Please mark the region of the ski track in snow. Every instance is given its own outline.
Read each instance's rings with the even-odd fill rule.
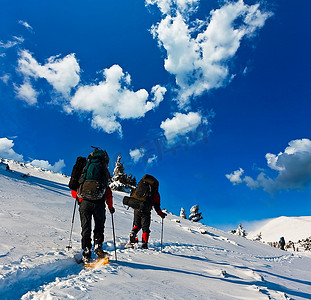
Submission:
[[[0,299],[128,299],[193,299],[191,298],[224,300],[231,299],[273,299],[278,300],[301,299],[311,299],[311,259],[305,256],[282,251],[263,244],[240,237],[200,224],[181,219],[171,214],[165,218],[163,252],[160,251],[161,220],[153,213],[152,217],[150,249],[124,249],[132,223],[133,212],[123,207],[121,203],[124,193],[114,192],[117,251],[118,262],[114,262],[114,245],[112,241],[110,220],[107,216],[104,248],[112,255],[109,264],[95,269],[86,269],[75,262],[75,256],[80,254],[80,235],[79,220],[76,221],[72,238],[73,250],[65,251],[72,214],[72,200],[66,187],[64,178],[58,177],[59,183],[52,181],[50,173],[47,180],[39,169],[41,178],[31,177],[21,180],[19,172],[8,174],[0,169],[0,197],[3,204],[0,208],[0,218],[3,230],[0,234],[1,239],[0,252]]]

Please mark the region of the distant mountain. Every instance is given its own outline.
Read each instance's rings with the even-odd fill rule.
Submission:
[[[286,242],[290,241],[295,242],[302,239],[305,239],[311,236],[311,216],[289,217],[282,216],[277,218],[268,220],[261,222],[256,229],[249,232],[247,238],[251,239],[255,238],[260,232],[261,234],[262,240],[266,242],[279,242],[280,237],[284,237]]]

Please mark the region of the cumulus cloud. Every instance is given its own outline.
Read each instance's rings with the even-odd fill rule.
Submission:
[[[144,88],[134,92],[131,87],[131,78],[128,73],[124,73],[122,68],[118,65],[113,65],[113,66],[103,71],[104,80],[96,84],[80,86],[72,98],[70,102],[73,111],[88,112],[92,114],[92,127],[100,129],[108,133],[118,132],[122,135],[120,120],[136,118],[141,118],[149,111],[157,107],[163,99],[166,89],[158,85],[152,88],[151,94],[152,94],[151,100],[149,100],[149,94]]]
[[[249,6],[244,4],[243,0],[231,3],[229,2],[219,9],[211,11],[210,19],[206,21],[198,20],[195,22],[190,23],[188,17],[181,8],[188,5],[195,7],[197,1],[161,1],[151,0],[146,3],[156,3],[163,13],[167,14],[157,25],[153,26],[151,31],[155,39],[157,39],[160,46],[166,50],[167,56],[163,65],[167,71],[175,76],[178,93],[177,99],[181,107],[187,105],[192,97],[196,97],[212,89],[222,87],[231,79],[232,75],[229,70],[229,62],[235,55],[240,45],[242,39],[252,37],[257,30],[264,26],[264,23],[271,14],[259,11],[259,4]],[[173,2],[179,9],[172,14],[170,9]]]
[[[22,161],[23,159],[23,155],[18,154],[13,150],[14,144],[13,140],[12,140],[5,138],[0,138],[0,157],[8,159],[14,159],[12,160]]]
[[[16,97],[24,101],[30,105],[33,105],[37,103],[37,98],[39,94],[32,86],[28,80],[21,85],[19,86],[15,85]]]
[[[247,186],[253,189],[262,188],[269,193],[273,193],[279,190],[292,189],[303,189],[310,185],[311,181],[311,141],[308,139],[299,139],[290,141],[284,152],[281,152],[277,155],[269,153],[266,154],[267,165],[272,171],[276,172],[276,176],[272,178],[264,171],[259,174],[256,179],[246,175],[243,179],[239,176],[240,180],[236,181],[236,183],[246,182]]]
[[[199,113],[195,112],[189,112],[188,114],[176,113],[172,119],[167,118],[166,120],[162,122],[160,126],[163,131],[164,129],[164,134],[166,138],[169,143],[174,143],[175,139],[179,136],[182,136],[187,134],[187,133],[195,131],[202,121],[202,117]]]
[[[62,170],[65,166],[64,160],[61,159],[53,165],[51,165],[48,161],[44,160],[39,160],[35,159],[30,162],[31,165],[44,169],[53,171],[57,173],[61,172]]]
[[[237,170],[230,174],[225,175],[230,181],[232,183],[235,185],[241,183],[242,183],[241,175],[242,176],[244,172],[245,171],[241,168],[238,170]]]
[[[103,81],[85,85],[79,84],[80,80],[80,66],[73,53],[62,58],[58,56],[53,56],[49,58],[45,64],[40,64],[29,51],[24,50],[19,53],[18,65],[17,69],[24,78],[24,83],[21,85],[15,85],[15,90],[17,98],[22,99],[30,105],[36,104],[39,93],[35,89],[31,82],[40,78],[44,79],[60,94],[64,97],[61,102],[57,101],[56,104],[61,104],[64,111],[68,113],[78,112],[79,113],[91,114],[91,127],[110,133],[118,132],[122,137],[122,129],[120,121],[127,119],[135,119],[144,117],[147,112],[156,108],[163,100],[166,92],[166,88],[159,85],[153,86],[149,94],[145,89],[141,89],[134,91],[131,85],[131,76],[127,73],[118,65],[114,65],[109,68],[103,70]]]
[[[20,52],[18,62],[18,70],[26,79],[33,78],[35,79],[42,78],[48,81],[58,93],[60,93],[67,98],[70,94],[71,89],[77,86],[80,80],[80,67],[76,59],[74,54],[70,54],[61,59],[59,56],[54,56],[50,57],[46,63],[42,65],[36,61],[28,50],[24,50]]]
[[[134,163],[137,163],[140,159],[144,157],[145,153],[145,149],[141,148],[137,149],[133,149],[132,151],[131,149],[129,153],[131,158],[133,159]]]
[[[163,101],[165,93],[167,92],[167,90],[166,88],[159,85],[155,85],[157,86],[152,87],[151,92],[153,100],[150,105],[150,109],[151,107],[153,108],[157,107],[160,103],[161,102]]]

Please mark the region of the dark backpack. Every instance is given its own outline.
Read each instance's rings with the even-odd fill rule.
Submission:
[[[133,192],[132,193],[130,197],[125,196],[123,200],[123,204],[131,207],[135,209],[139,209],[145,211],[150,211],[152,207],[152,205],[151,201],[154,194],[158,191],[159,183],[157,179],[150,175],[146,174],[139,182],[137,186]]]
[[[108,169],[109,158],[107,152],[101,149],[95,148],[93,152],[89,156],[79,181],[80,185],[78,189],[78,197],[88,200],[98,200],[102,199],[105,193],[109,181],[110,175]]]
[[[77,191],[77,190],[79,186],[79,180],[81,176],[83,170],[86,164],[86,158],[84,157],[78,157],[74,166],[73,167],[69,183],[68,185],[71,190]]]

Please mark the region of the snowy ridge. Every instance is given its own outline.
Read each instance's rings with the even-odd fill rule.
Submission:
[[[48,179],[52,181],[62,182],[60,183],[68,184],[69,180],[68,176],[65,175],[60,173],[56,173],[53,171],[34,166],[30,163],[18,162],[18,161],[0,158],[0,168],[4,170],[6,166],[9,166],[10,170],[14,172],[19,172],[21,176],[22,175],[33,176],[44,179]]]
[[[299,240],[307,238],[311,236],[311,230],[310,232],[311,224],[311,216],[293,217],[287,217],[283,216],[281,217],[264,221],[264,223],[259,226],[254,230],[248,234],[249,238],[255,237],[257,234],[261,232],[263,241],[268,242],[273,242],[279,240],[281,236],[284,236],[285,241],[289,241],[296,242]]]
[[[111,216],[107,214],[105,237],[105,248],[112,256],[109,264],[94,270],[87,270],[76,263],[74,257],[80,254],[80,221],[76,211],[73,234],[73,250],[67,251],[68,240],[72,217],[74,203],[67,186],[68,178],[61,175],[35,170],[40,175],[22,178],[21,173],[29,173],[30,167],[24,170],[21,166],[13,172],[0,168],[0,220],[2,228],[0,232],[0,299],[127,299],[131,297],[135,299],[206,299],[311,299],[311,258],[304,255],[287,252],[197,223],[193,223],[170,214],[164,221],[164,234],[163,253],[160,252],[161,220],[156,214],[152,214],[150,250],[135,249],[124,249],[132,223],[133,213],[131,209],[127,210],[122,204],[124,193],[114,191],[114,200],[116,211],[114,216],[116,233],[118,262],[114,262],[114,251],[112,235]],[[164,207],[166,199],[162,199]]]

